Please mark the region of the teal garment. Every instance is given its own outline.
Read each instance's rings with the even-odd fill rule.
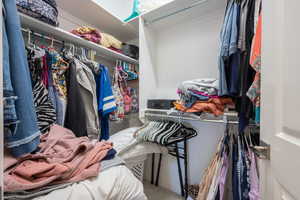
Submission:
[[[259,106],[255,108],[255,122],[256,124],[260,124],[260,106]]]
[[[139,16],[140,15],[140,11],[138,10],[139,0],[134,0],[133,5],[133,7],[132,14],[123,21],[126,22],[127,22],[134,18]]]

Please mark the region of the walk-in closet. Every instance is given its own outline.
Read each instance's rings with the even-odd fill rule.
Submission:
[[[0,166],[0,199],[11,200],[192,200],[300,200],[299,179],[300,160],[296,158],[300,153],[298,112],[299,102],[299,73],[300,29],[297,25],[300,14],[298,10],[300,3],[294,0],[76,0],[2,0],[1,31],[1,92],[0,111],[1,115]]]

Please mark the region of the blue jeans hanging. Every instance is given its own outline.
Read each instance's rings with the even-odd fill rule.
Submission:
[[[19,16],[17,12],[16,4],[15,0],[3,0],[3,2],[6,14],[5,23],[8,42],[9,48],[9,62],[11,77],[11,81],[15,94],[19,98],[15,101],[16,109],[16,113],[20,121],[17,130],[14,132],[9,132],[9,131],[5,133],[5,144],[7,148],[9,148],[13,156],[18,157],[24,154],[32,152],[36,149],[40,141],[39,139],[40,133],[37,124],[37,118],[35,110],[33,101],[32,86],[31,81],[25,49],[23,37],[21,31],[20,20]]]

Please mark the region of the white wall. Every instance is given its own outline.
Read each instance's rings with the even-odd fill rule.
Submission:
[[[225,6],[226,2],[214,1],[210,1],[212,4],[206,4],[194,9],[191,13],[183,13],[155,23],[147,26],[140,19],[140,112],[140,116],[143,117],[143,110],[146,109],[146,104],[148,99],[164,98],[169,99],[178,99],[176,92],[178,84],[185,80],[210,77],[217,78],[218,72],[219,37],[223,21]],[[208,165],[216,149],[218,141],[224,133],[224,124],[219,124],[198,122],[193,124],[194,128],[199,131],[199,135],[189,141],[189,168],[188,172],[189,176],[190,184],[199,184],[203,171]],[[178,174],[176,159],[166,154],[163,159],[159,185],[175,192],[180,193]],[[150,181],[151,171],[151,159],[149,158],[146,163],[145,170],[145,178]]]
[[[146,108],[147,99],[154,98],[177,98],[176,90],[179,83],[185,80],[200,78],[218,78],[218,63],[217,65],[219,50],[219,36],[223,19],[224,11],[224,7],[204,13],[199,17],[176,22],[168,25],[164,26],[162,21],[159,26],[145,26],[142,19],[140,22],[140,65],[141,75],[140,87],[141,97],[140,101],[142,110]]]
[[[132,11],[133,5],[133,0],[93,0],[98,3],[105,9],[118,18],[123,21],[125,19],[130,16]]]

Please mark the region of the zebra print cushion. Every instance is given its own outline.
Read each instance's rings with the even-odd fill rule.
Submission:
[[[51,100],[49,97],[47,89],[44,86],[41,81],[36,81],[36,82],[33,89],[34,105],[36,110],[38,123],[39,128],[42,134],[49,130],[50,126],[56,122],[56,112],[53,105]]]

